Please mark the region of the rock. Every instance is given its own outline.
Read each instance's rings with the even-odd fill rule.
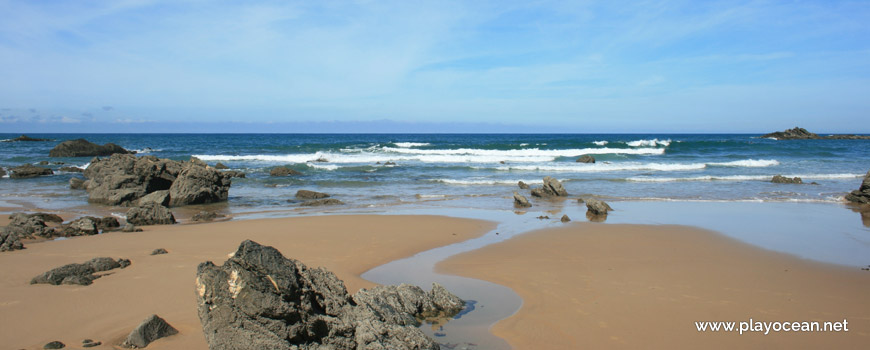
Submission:
[[[140,228],[137,228],[135,225],[128,222],[121,231],[127,233],[136,232],[140,232],[144,231]]]
[[[331,198],[327,198],[323,199],[318,199],[304,201],[299,205],[303,206],[323,206],[340,205],[344,205],[345,203],[337,199]]]
[[[521,189],[529,189],[530,187],[529,185],[522,181],[518,181],[518,187]]]
[[[5,230],[0,231],[0,252],[10,251],[17,250],[25,249],[25,248],[18,235],[8,231],[4,229]]]
[[[870,204],[870,171],[864,176],[864,177],[861,185],[858,190],[855,190],[845,196],[845,199],[851,202],[862,204]]]
[[[138,199],[137,204],[140,206],[150,204],[156,204],[162,206],[169,206],[170,201],[170,197],[169,190],[162,190],[150,193]]]
[[[585,203],[587,207],[587,213],[591,213],[593,215],[607,215],[609,211],[614,210],[605,202],[597,199],[591,198],[586,198]]]
[[[321,156],[314,160],[314,162],[328,162],[328,159],[325,158]]]
[[[324,193],[306,190],[299,190],[295,195],[296,198],[303,199],[317,199],[328,198],[331,196],[325,193]]]
[[[82,347],[85,348],[95,347],[101,345],[102,343],[98,341],[95,341],[90,339],[86,339],[82,341]]]
[[[568,194],[562,185],[557,179],[548,176],[543,178],[543,183],[544,181],[543,190],[551,196],[567,196]]]
[[[130,265],[130,260],[124,259],[113,260],[112,258],[103,257],[99,258],[95,258],[85,263],[79,264],[74,263],[55,268],[33,278],[29,284],[47,284],[56,285],[65,284],[88,285],[92,284],[93,280],[100,278],[94,273],[111,270],[117,268],[124,268]]]
[[[47,161],[41,161],[36,165],[44,166],[48,166],[50,163]]]
[[[240,171],[228,170],[230,171],[223,171],[222,173],[232,178],[246,178],[246,174],[244,172]]]
[[[285,167],[281,166],[283,167],[276,167],[270,170],[270,176],[281,176],[298,175],[302,175],[302,173],[292,169]]]
[[[0,178],[5,177],[7,174],[6,170],[5,170],[2,168],[0,168]]]
[[[29,239],[37,237],[50,237],[54,235],[54,229],[46,225],[46,218],[50,222],[58,220],[62,221],[60,217],[52,214],[38,213],[33,214],[21,213],[14,213],[9,216],[10,223],[0,231],[9,236],[4,241],[17,246],[14,242],[19,239]]]
[[[60,349],[65,348],[66,345],[63,343],[59,341],[53,341],[48,343],[43,346],[43,349]]]
[[[54,235],[64,237],[71,237],[87,235],[94,235],[104,231],[118,228],[120,225],[117,219],[113,217],[105,217],[101,218],[86,216],[77,219],[56,229]]]
[[[550,219],[550,217],[548,216],[542,216],[544,215],[536,217],[537,219],[542,220],[546,219]]]
[[[77,173],[83,173],[84,171],[84,169],[77,167],[73,167],[68,166],[64,167],[60,167],[59,171]]]
[[[763,138],[772,138],[778,140],[796,140],[815,139],[838,140],[865,140],[870,139],[870,136],[866,135],[843,134],[837,135],[820,136],[814,133],[810,132],[803,128],[797,127],[779,132],[774,132],[760,136]]]
[[[513,193],[514,205],[515,207],[526,208],[530,207],[532,206],[527,199],[527,198],[515,191]]]
[[[149,203],[141,206],[129,209],[126,214],[126,222],[139,226],[144,225],[167,225],[176,223],[174,216],[168,208],[155,203]]]
[[[595,163],[596,161],[596,159],[591,155],[583,155],[576,160],[576,162],[585,163]]]
[[[173,207],[194,204],[204,204],[222,202],[226,201],[228,197],[228,192],[231,185],[231,177],[215,170],[202,166],[186,165],[173,183],[169,189],[170,203],[168,205]]]
[[[49,157],[82,157],[105,156],[109,156],[113,154],[133,154],[134,152],[129,151],[113,143],[108,143],[102,146],[90,142],[84,139],[64,141],[53,148],[49,153]]]
[[[801,184],[803,183],[801,178],[800,177],[788,178],[781,175],[776,175],[772,178],[771,182],[775,183],[786,184]]]
[[[535,188],[531,189],[531,195],[534,197],[545,198],[549,197],[549,194],[542,188]]]
[[[18,137],[17,138],[4,140],[1,142],[33,142],[52,141],[49,139],[33,138],[26,135],[22,135]]]
[[[45,222],[57,223],[61,223],[65,220],[59,216],[55,214],[40,212],[36,212],[38,213],[25,214],[27,218],[33,217],[38,218]],[[13,219],[14,214],[10,215],[10,219]]]
[[[385,166],[394,166],[398,165],[396,163],[391,161],[388,161],[382,164]]]
[[[571,221],[571,219],[566,215],[568,214],[564,214],[561,218],[561,222],[566,223]]]
[[[244,241],[233,255],[221,267],[209,262],[200,264],[197,271],[196,284],[199,317],[210,349],[408,349],[437,349],[438,345],[414,326],[425,313],[446,313],[461,310],[463,302],[437,286],[429,294],[413,286],[383,286],[361,291],[351,298],[344,285],[334,274],[322,268],[311,269],[298,261],[286,258],[274,248],[260,245],[251,241]]]
[[[168,252],[166,249],[162,248],[158,248],[154,250],[153,250],[150,255],[155,255],[168,254]]]
[[[215,169],[220,170],[224,170],[229,169],[229,167],[219,162],[214,166]]]
[[[149,344],[154,341],[161,338],[177,334],[179,332],[163,319],[156,315],[151,315],[136,327],[127,337],[121,346],[131,348],[145,348]]]
[[[217,218],[221,218],[225,217],[225,215],[214,213],[216,212],[205,211],[201,211],[200,213],[194,214],[191,220],[195,222],[201,222],[212,221],[216,219]]]
[[[70,189],[74,189],[78,190],[85,189],[85,180],[78,178],[74,177],[69,179],[69,185]]]
[[[95,157],[83,174],[90,180],[87,187],[90,202],[109,205],[134,205],[138,199],[150,193],[169,189],[182,170],[184,163],[166,159],[161,159],[151,156],[139,157],[129,154],[115,154],[108,158],[100,159]]]
[[[51,169],[42,167],[34,166],[29,164],[25,164],[20,166],[9,169],[9,177],[14,179],[17,178],[28,178],[40,176],[51,175],[54,173]]]

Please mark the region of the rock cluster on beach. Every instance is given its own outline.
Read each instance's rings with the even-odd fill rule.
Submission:
[[[568,192],[564,188],[562,184],[556,179],[549,176],[545,176],[543,180],[543,186],[539,188],[535,188],[531,190],[531,195],[535,197],[544,198],[552,197],[567,196]]]
[[[130,265],[130,260],[124,259],[120,259],[116,260],[108,257],[99,257],[81,264],[74,263],[55,268],[33,278],[29,284],[45,284],[58,285],[63,284],[88,285],[92,284],[94,280],[100,277],[99,275],[94,275],[98,272],[108,271],[117,268],[125,268]]]
[[[855,190],[845,196],[848,201],[861,204],[870,204],[870,171],[864,176],[864,177],[861,185],[858,190]]]
[[[168,191],[168,203],[160,203],[172,206],[180,206],[192,204],[202,204],[226,201],[231,183],[231,176],[220,172],[193,157],[188,161],[182,162],[158,158],[153,156],[137,157],[131,154],[116,154],[104,159],[95,158],[84,172],[87,179],[85,187],[89,194],[89,201],[98,204],[134,206],[146,195],[160,191]]]
[[[461,310],[465,302],[436,285],[428,294],[413,286],[382,286],[350,296],[343,283],[332,273],[322,268],[310,268],[298,261],[286,258],[277,250],[248,240],[241,243],[237,251],[221,266],[206,262],[199,265],[196,277],[198,312],[209,349],[438,349],[438,345],[415,327],[418,323],[417,319],[429,315],[451,315]]]
[[[174,216],[168,208],[156,203],[147,203],[143,205],[129,209],[126,214],[126,220],[129,224],[138,225],[169,225],[177,223]]]
[[[777,132],[762,135],[763,138],[772,138],[778,140],[793,140],[816,139],[832,139],[847,140],[870,139],[870,136],[864,135],[843,134],[837,135],[820,136],[817,134],[810,132],[803,128],[795,127],[795,128]]]
[[[49,157],[84,157],[105,156],[109,156],[113,154],[132,154],[136,152],[126,150],[122,147],[112,143],[108,143],[104,145],[98,145],[90,142],[84,139],[77,139],[62,142],[49,151]]]
[[[63,224],[63,219],[54,214],[40,213],[14,213],[9,216],[10,223],[0,231],[0,251],[23,249],[22,239],[65,237],[71,237],[97,234],[104,230],[117,229],[120,225],[115,217],[106,217],[100,218],[88,216],[78,218],[67,224]],[[48,223],[54,223],[56,226],[49,226]]]

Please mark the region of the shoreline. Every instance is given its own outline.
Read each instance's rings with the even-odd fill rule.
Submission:
[[[516,314],[495,324],[490,330],[516,348],[663,348],[735,348],[812,347],[855,348],[870,341],[870,300],[866,300],[866,291],[870,286],[870,272],[807,260],[753,246],[711,231],[685,226],[573,223],[564,227],[538,230],[442,261],[435,268],[439,272],[480,279],[509,287],[523,297],[523,305]],[[778,333],[772,335],[698,332],[693,321],[744,321],[753,318],[760,321],[841,321],[848,318],[850,333]]]

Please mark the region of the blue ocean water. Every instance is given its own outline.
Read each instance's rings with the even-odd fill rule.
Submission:
[[[783,201],[839,202],[845,194],[859,186],[862,177],[870,168],[870,140],[803,140],[779,141],[745,134],[409,134],[31,134],[30,137],[51,138],[51,142],[0,142],[0,168],[44,161],[66,163],[49,165],[56,169],[69,165],[85,167],[90,158],[48,158],[49,150],[61,141],[82,138],[101,144],[111,142],[143,154],[180,160],[195,156],[213,165],[219,162],[247,174],[247,178],[233,180],[228,210],[238,212],[293,207],[288,201],[299,188],[328,192],[353,207],[375,207],[401,205],[498,208],[510,207],[510,197],[519,180],[535,186],[545,175],[559,178],[571,195],[596,195],[611,200]],[[42,207],[60,208],[85,204],[86,194],[67,189],[68,179],[78,174],[57,172],[54,176],[0,181],[0,200],[32,202]],[[770,183],[771,176],[778,174],[801,177],[806,182],[816,181],[819,185],[787,185]],[[305,174],[297,177],[269,177],[269,169],[280,165],[287,165]],[[584,154],[594,155],[595,164],[577,163],[575,159]],[[13,139],[18,134],[0,134],[0,139]]]

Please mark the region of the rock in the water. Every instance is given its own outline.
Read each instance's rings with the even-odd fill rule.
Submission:
[[[799,177],[790,178],[782,176],[783,175],[776,175],[772,178],[771,182],[775,183],[786,184],[801,184],[803,183],[801,178]]]
[[[299,205],[303,206],[323,206],[340,205],[344,205],[345,203],[337,199],[331,198],[327,198],[323,199],[318,199],[304,201]]]
[[[166,249],[162,248],[158,248],[154,250],[153,250],[150,255],[155,255],[168,254],[168,252]]]
[[[303,199],[318,199],[327,198],[331,196],[325,193],[324,193],[307,190],[299,190],[295,195],[296,198]]]
[[[231,183],[231,176],[206,167],[193,165],[194,166],[185,166],[182,171],[169,189],[170,202],[170,206],[182,206],[192,204],[202,204],[222,202],[226,201],[228,197],[228,193]]]
[[[220,170],[225,170],[230,168],[222,163],[218,162],[214,167],[215,169]]]
[[[160,190],[148,194],[139,199],[137,203],[140,206],[148,204],[156,204],[162,206],[169,206],[170,201],[170,197],[169,190]]]
[[[145,348],[149,344],[154,341],[161,338],[177,334],[178,332],[175,328],[170,325],[163,319],[156,315],[151,315],[136,327],[127,337],[121,346],[131,348]]]
[[[587,213],[594,215],[607,215],[609,211],[614,210],[605,202],[597,199],[591,198],[586,198],[585,203],[587,207]]]
[[[67,172],[79,173],[83,173],[84,171],[84,169],[78,167],[74,167],[66,166],[67,167],[62,167],[58,170],[60,171]]]
[[[270,176],[282,176],[297,175],[301,175],[302,173],[298,171],[286,167],[280,166],[282,167],[276,167],[270,170]]]
[[[595,163],[596,161],[596,159],[591,155],[583,155],[576,160],[576,162],[585,163]]]
[[[135,153],[125,149],[122,147],[112,143],[108,143],[102,146],[90,142],[84,139],[64,141],[53,148],[49,153],[49,157],[82,157],[105,156],[109,156],[113,154],[130,154]]]
[[[311,269],[298,261],[286,258],[274,248],[260,245],[251,241],[244,241],[233,255],[221,267],[209,262],[199,264],[196,281],[199,317],[210,349],[397,349],[437,349],[438,345],[414,326],[417,317],[423,317],[423,313],[446,313],[462,309],[462,301],[438,287],[427,293],[410,286],[382,286],[369,291],[361,291],[351,298],[342,282],[332,273],[322,268]]]
[[[89,285],[100,276],[94,274],[97,272],[102,272],[117,268],[124,268],[130,265],[130,260],[124,259],[113,260],[112,258],[103,257],[99,258],[95,258],[87,262],[79,264],[74,263],[55,268],[33,278],[29,284],[48,284],[55,285],[66,284]]]
[[[521,189],[529,189],[530,187],[529,185],[522,181],[518,181],[518,187]]]
[[[1,142],[36,142],[47,141],[51,141],[50,139],[34,138],[30,137],[26,135],[22,135],[16,138],[4,140]]]
[[[543,184],[543,190],[547,193],[553,196],[567,196],[568,194],[561,183],[556,179],[548,176],[543,179],[544,186]]]
[[[191,220],[195,222],[203,222],[212,221],[218,218],[221,218],[225,217],[224,215],[209,211],[201,211],[200,213],[194,214]]]
[[[383,164],[385,166],[394,166],[398,165],[396,163],[391,161],[388,161]]]
[[[7,174],[8,173],[4,170],[6,169],[0,168],[0,178],[5,177]]]
[[[74,177],[69,179],[69,185],[70,189],[76,189],[78,190],[85,189],[85,180],[78,178]]]
[[[167,225],[176,223],[174,216],[168,208],[155,203],[151,203],[141,206],[129,209],[126,214],[126,222],[139,226],[148,225]]]
[[[566,223],[566,222],[570,222],[572,220],[566,215],[568,214],[564,214],[561,218],[561,222]]]
[[[845,196],[846,200],[856,203],[865,204],[870,204],[870,171],[864,176],[864,177],[861,185],[858,190],[855,190]]]
[[[838,140],[865,140],[870,139],[870,136],[866,135],[842,134],[836,135],[820,136],[817,134],[810,132],[803,128],[797,127],[779,132],[774,132],[760,136],[763,138],[772,138],[778,140],[794,140],[817,139],[824,139],[829,140],[833,139]]]
[[[515,191],[513,193],[514,204],[516,207],[525,208],[531,207],[532,205],[525,196],[522,195]]]
[[[232,178],[246,178],[246,174],[242,171],[230,170],[226,171],[223,171],[222,173]]]
[[[40,176],[51,175],[53,174],[53,171],[49,168],[40,167],[29,164],[25,164],[20,166],[9,169],[9,177],[14,179],[15,178],[28,178]]]
[[[66,345],[63,343],[59,341],[53,341],[48,343],[43,346],[43,349],[60,349],[65,348]]]

